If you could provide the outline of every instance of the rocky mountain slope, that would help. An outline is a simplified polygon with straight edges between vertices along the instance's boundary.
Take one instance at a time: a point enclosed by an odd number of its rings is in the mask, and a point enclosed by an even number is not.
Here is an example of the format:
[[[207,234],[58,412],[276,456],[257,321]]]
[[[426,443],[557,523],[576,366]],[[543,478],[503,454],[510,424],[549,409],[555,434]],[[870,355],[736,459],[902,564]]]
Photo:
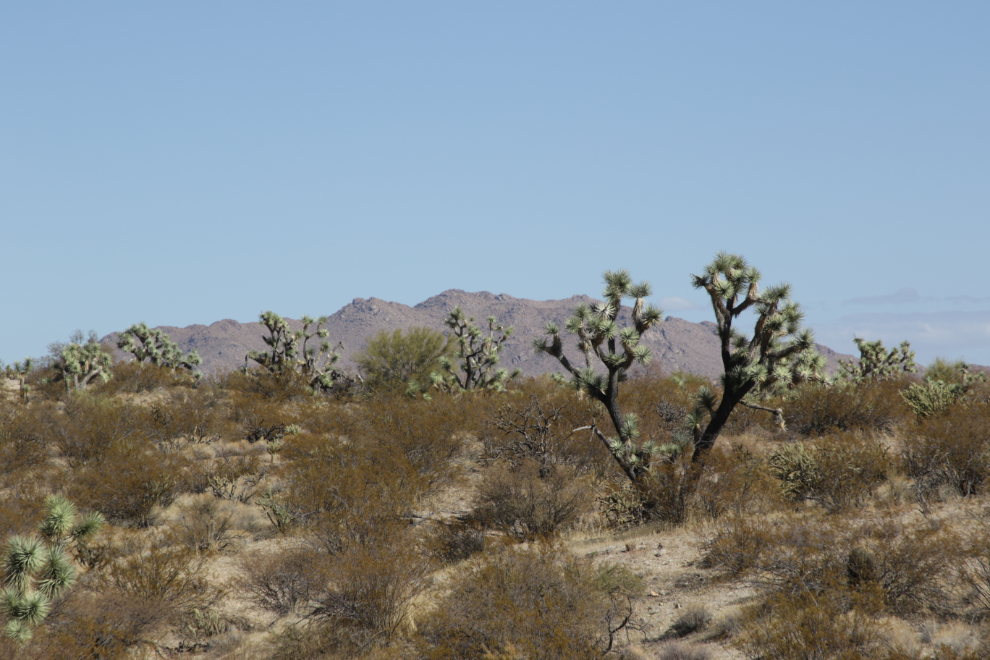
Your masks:
[[[424,326],[444,331],[443,321],[454,306],[458,305],[482,325],[489,316],[495,316],[503,325],[515,327],[515,334],[504,344],[501,366],[508,369],[521,368],[527,376],[561,370],[559,364],[549,356],[535,354],[531,346],[533,339],[542,336],[545,323],[552,320],[562,326],[578,304],[599,302],[587,296],[576,296],[561,300],[536,301],[485,292],[473,293],[452,289],[413,306],[374,298],[366,299],[358,298],[331,315],[327,324],[332,342],[343,342],[344,348],[341,363],[345,369],[353,368],[352,355],[363,349],[368,339],[381,330]],[[693,323],[668,315],[663,323],[649,331],[644,339],[665,372],[685,371],[713,378],[722,373],[714,322]],[[185,352],[196,348],[203,359],[202,370],[207,373],[238,368],[244,364],[244,356],[250,349],[265,349],[262,337],[266,330],[258,323],[242,323],[227,318],[209,325],[194,325],[183,328],[160,326]],[[834,370],[838,359],[849,357],[819,344],[818,349],[827,359],[830,371]],[[624,307],[619,322],[627,322],[630,308]],[[580,358],[572,342],[568,353],[573,359]],[[294,328],[301,326],[298,321],[290,321]]]

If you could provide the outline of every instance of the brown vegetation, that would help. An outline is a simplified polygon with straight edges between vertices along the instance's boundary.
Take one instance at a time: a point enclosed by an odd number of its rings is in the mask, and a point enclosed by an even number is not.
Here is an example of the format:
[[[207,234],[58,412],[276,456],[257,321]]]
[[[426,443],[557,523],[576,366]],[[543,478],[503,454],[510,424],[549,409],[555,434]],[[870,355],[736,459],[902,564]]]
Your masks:
[[[601,442],[586,427],[606,417],[600,403],[544,377],[513,383],[507,392],[434,393],[431,400],[390,392],[315,395],[293,374],[233,374],[197,381],[154,366],[116,365],[110,382],[81,393],[37,386],[29,398],[0,399],[0,533],[4,540],[36,529],[47,495],[65,493],[84,512],[102,512],[106,528],[72,556],[79,575],[24,644],[0,641],[3,658],[121,658],[186,656],[208,658],[627,658],[986,658],[988,634],[982,623],[990,610],[990,525],[986,511],[990,423],[983,397],[966,397],[937,417],[918,419],[902,403],[903,381],[800,386],[783,403],[788,430],[780,430],[763,410],[738,409],[703,462],[674,451],[655,461],[642,488],[633,488]],[[683,420],[704,380],[645,370],[623,382],[620,405],[638,416],[641,439],[672,446],[686,438]],[[671,538],[686,549],[671,561]]]

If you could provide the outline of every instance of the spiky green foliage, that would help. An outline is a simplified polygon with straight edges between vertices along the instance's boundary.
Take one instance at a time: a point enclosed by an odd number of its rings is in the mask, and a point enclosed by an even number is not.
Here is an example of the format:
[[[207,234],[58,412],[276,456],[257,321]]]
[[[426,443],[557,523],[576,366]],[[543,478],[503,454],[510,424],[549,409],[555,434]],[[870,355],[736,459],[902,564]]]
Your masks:
[[[103,517],[96,512],[80,518],[74,504],[62,495],[51,495],[46,500],[46,514],[39,526],[40,537],[13,536],[9,539],[3,552],[3,589],[0,593],[0,611],[8,620],[5,634],[22,643],[30,638],[32,629],[41,623],[50,610],[52,602],[75,584],[78,573],[67,551],[71,547],[77,548],[103,524]]]
[[[25,383],[25,377],[30,373],[34,366],[32,358],[28,357],[22,362],[15,362],[10,365],[5,365],[0,360],[0,371],[5,375],[8,380],[12,380],[17,382],[19,391],[23,400],[27,402],[29,398],[31,387]]]
[[[15,362],[9,365],[4,365],[2,361],[0,361],[0,368],[5,374],[8,379],[21,379],[31,371],[34,365],[33,359],[29,357],[22,362]]]
[[[986,381],[986,373],[971,374],[969,365],[962,361],[951,363],[938,357],[934,362],[926,368],[923,382],[910,384],[901,394],[906,403],[917,416],[923,418],[938,417],[947,411],[950,405],[965,397],[974,383]]]
[[[850,360],[840,360],[837,374],[838,378],[854,382],[875,381],[882,381],[898,377],[905,374],[917,372],[918,367],[914,360],[915,352],[910,349],[910,343],[906,341],[902,342],[899,347],[886,350],[881,340],[871,342],[857,337],[854,340],[860,352],[860,358],[857,363]]]
[[[517,369],[510,373],[504,369],[498,369],[499,355],[505,341],[512,336],[514,329],[500,325],[494,315],[487,318],[487,333],[476,323],[474,317],[468,317],[459,306],[454,306],[444,323],[454,331],[450,341],[454,348],[453,359],[445,355],[439,357],[440,369],[430,374],[431,384],[440,390],[482,390],[502,391],[507,383],[521,375],[521,370]]]
[[[960,386],[953,384],[951,385],[938,380],[927,380],[920,384],[913,383],[900,393],[908,407],[919,417],[923,418],[938,417],[948,410],[949,406],[956,401],[960,393]]]
[[[790,285],[784,284],[768,287],[762,294],[759,289],[761,273],[741,256],[720,251],[701,275],[692,275],[692,285],[709,293],[716,320],[724,372],[721,378],[724,393],[717,402],[711,397],[697,406],[694,412],[701,416],[706,413],[710,416],[706,425],[703,419],[696,419],[695,461],[713,446],[733,409],[747,397],[778,391],[805,380],[824,380],[824,359],[815,352],[812,331],[800,328],[803,315],[798,304],[790,300]],[[755,311],[757,318],[751,338],[739,332],[733,324],[745,310]]]
[[[95,380],[105,382],[111,378],[110,368],[112,359],[109,353],[105,352],[99,343],[95,332],[90,331],[86,342],[82,343],[83,336],[81,332],[76,332],[68,344],[60,347],[59,353],[53,360],[51,365],[56,371],[57,379],[65,382],[67,391],[83,389]]]
[[[322,326],[328,321],[326,315],[315,319],[305,316],[301,319],[303,326],[300,330],[292,331],[287,320],[272,311],[265,311],[260,316],[260,321],[268,331],[269,335],[262,337],[270,349],[265,351],[250,350],[245,357],[245,372],[249,361],[253,361],[274,374],[294,370],[305,375],[311,388],[315,391],[330,391],[336,382],[350,377],[334,367],[341,357],[342,343],[333,346],[328,339],[329,331]],[[315,339],[313,346],[309,342]],[[315,322],[315,327],[310,331]]]
[[[662,320],[663,310],[644,301],[652,293],[649,282],[634,284],[628,270],[604,272],[603,302],[593,306],[579,305],[565,324],[566,331],[577,336],[577,346],[583,355],[583,366],[573,364],[564,353],[560,327],[553,323],[546,323],[545,337],[534,340],[535,351],[555,357],[571,376],[571,386],[587,393],[606,407],[618,437],[600,436],[621,468],[634,484],[641,485],[651,463],[661,451],[655,442],[639,443],[639,429],[637,416],[623,414],[618,403],[618,386],[633,363],[646,364],[653,358],[647,346],[639,344],[643,334]],[[631,325],[620,328],[617,323],[623,299],[632,298]],[[604,372],[595,369],[597,364],[604,368]]]
[[[138,362],[148,361],[153,365],[165,367],[175,370],[182,369],[193,371],[202,361],[196,350],[183,355],[178,345],[170,339],[168,335],[159,329],[150,329],[145,323],[141,322],[132,326],[120,334],[117,341],[117,347],[127,352],[132,353]]]

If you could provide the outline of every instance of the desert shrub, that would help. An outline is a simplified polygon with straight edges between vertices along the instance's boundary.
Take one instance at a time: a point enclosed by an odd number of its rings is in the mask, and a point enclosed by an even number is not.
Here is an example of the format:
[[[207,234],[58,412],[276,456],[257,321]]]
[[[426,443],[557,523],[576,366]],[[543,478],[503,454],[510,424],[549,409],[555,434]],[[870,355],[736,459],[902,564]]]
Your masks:
[[[58,371],[49,365],[40,365],[25,376],[24,381],[25,385],[31,388],[29,399],[33,402],[47,401],[52,402],[71,399],[71,394],[67,392],[64,382],[60,381]]]
[[[173,527],[176,540],[194,551],[225,551],[247,535],[237,526],[241,519],[236,503],[218,499],[209,494],[195,495],[190,501],[178,507],[178,519]]]
[[[238,585],[251,601],[261,608],[283,616],[310,602],[329,580],[327,556],[311,548],[303,546],[268,555],[254,553],[244,556],[240,562],[240,575]]]
[[[665,375],[659,372],[658,368],[659,363],[655,360],[651,365],[625,382],[619,394],[619,400],[624,410],[635,411],[640,418],[640,428],[643,436],[659,440],[666,435],[683,429],[685,416],[694,407],[695,393],[701,385],[710,385],[709,380],[688,374]]]
[[[536,383],[527,383],[528,397],[510,397],[497,407],[487,422],[483,437],[487,456],[516,462],[526,459],[537,461],[544,472],[552,466],[565,465],[599,477],[613,469],[614,461],[599,440],[587,430],[574,433],[575,429],[587,426],[594,418],[594,412],[587,400],[581,401],[573,391],[557,386],[541,391]]]
[[[948,601],[957,568],[963,564],[964,556],[961,540],[956,534],[946,528],[934,529],[928,526],[912,529],[896,519],[886,517],[868,524],[851,542],[852,551],[847,555],[847,575],[853,587],[860,583],[878,586],[887,610],[901,615],[926,610],[937,612],[943,611]]]
[[[598,658],[611,647],[615,636],[631,614],[626,607],[638,587],[633,576],[609,566],[595,568],[590,562],[544,548],[526,551],[503,547],[488,552],[477,561],[467,562],[451,582],[452,588],[437,604],[436,608],[418,619],[417,627],[421,634],[421,656],[432,660],[472,657],[514,657],[539,658],[544,660]]]
[[[872,494],[876,487],[884,481],[892,463],[885,445],[878,440],[866,437],[856,432],[841,432],[820,438],[812,444],[800,442],[784,445],[769,456],[768,461],[771,474],[780,481],[783,493],[789,498],[815,501],[829,511],[837,511],[860,503]]]
[[[109,565],[103,576],[102,588],[110,590],[116,589],[123,596],[154,603],[162,620],[174,620],[190,613],[195,609],[202,610],[208,609],[220,601],[224,595],[223,591],[210,583],[207,577],[208,556],[175,542],[174,538],[166,537],[147,544],[133,541],[124,545],[119,557]]]
[[[754,656],[771,660],[831,660],[837,658],[852,660],[877,657],[879,633],[868,612],[850,608],[847,601],[831,592],[813,592],[805,590],[792,594],[780,592],[773,594],[751,610],[744,632],[739,640],[739,645]]]
[[[521,539],[530,539],[540,536],[548,536],[571,525],[590,508],[591,502],[587,481],[576,476],[573,469],[562,466],[548,468],[545,475],[541,476],[541,466],[535,461],[528,459],[515,468],[505,465],[496,465],[486,471],[477,487],[472,516],[483,524],[499,529]]]
[[[908,432],[904,442],[904,459],[906,472],[916,480],[922,491],[932,491],[944,484],[956,489],[963,497],[981,492],[984,483],[990,475],[990,415],[986,406],[981,405],[965,406],[958,404],[950,407],[944,415],[926,420]]]
[[[969,536],[970,549],[961,575],[963,582],[969,589],[969,598],[984,616],[990,612],[990,521],[987,516],[990,511],[984,510],[982,515],[971,516],[971,530]]]
[[[899,614],[928,610],[938,612],[945,606],[956,567],[961,565],[963,557],[958,538],[945,529],[934,530],[929,527],[912,529],[888,516],[854,526],[832,518],[790,516],[773,519],[728,519],[720,523],[705,546],[705,565],[725,570],[730,575],[751,573],[766,592],[796,594],[805,590],[814,594],[829,593],[839,603],[843,598],[847,609],[854,606],[880,608]]]
[[[94,390],[98,392],[109,395],[124,393],[138,393],[195,384],[195,379],[187,370],[174,370],[167,367],[150,364],[143,364],[133,360],[119,362],[111,367],[112,376],[110,380],[100,384]]]
[[[73,483],[69,487],[70,496],[83,507],[97,510],[110,521],[146,526],[151,523],[153,510],[157,506],[167,508],[179,494],[189,489],[192,476],[189,460],[180,454],[162,454],[150,442],[109,443],[97,460],[75,470]]]
[[[405,534],[392,535],[389,540],[350,549],[330,559],[328,573],[330,580],[315,595],[312,608],[306,613],[309,619],[331,623],[340,635],[348,637],[359,646],[365,646],[372,642],[379,644],[392,638],[405,622],[412,602],[428,585],[430,563],[412,547],[411,539]]]
[[[481,525],[454,520],[450,522],[439,521],[433,531],[427,538],[427,545],[430,556],[443,564],[452,564],[465,560],[472,555],[485,549],[486,535]]]
[[[710,660],[712,656],[709,650],[700,646],[691,646],[678,642],[668,642],[658,647],[656,656],[657,660]]]
[[[284,490],[272,496],[270,504],[275,507],[284,506],[284,515],[303,526],[321,542],[328,553],[337,554],[353,544],[362,545],[386,537],[404,523],[404,517],[424,490],[424,481],[402,454],[396,454],[374,442],[359,440],[339,441],[304,434],[291,437],[283,451],[286,461],[280,474]]]
[[[907,415],[905,404],[899,393],[903,385],[901,380],[889,380],[880,382],[838,383],[827,385],[808,383],[802,385],[786,403],[784,414],[789,430],[801,435],[821,435],[837,431],[858,430],[888,432]]]
[[[169,391],[164,400],[153,403],[143,411],[145,432],[162,448],[168,450],[177,448],[184,444],[207,444],[219,441],[224,434],[233,435],[233,430],[227,419],[229,413],[226,403],[216,390],[205,386],[196,389],[180,388]]]
[[[135,649],[146,646],[168,626],[182,626],[195,623],[196,613],[208,612],[223,596],[205,577],[205,557],[183,547],[159,543],[148,545],[127,541],[108,567],[72,593],[71,597],[53,612],[51,626],[35,645],[36,657],[52,657],[77,659],[134,657]]]
[[[456,352],[456,345],[438,331],[423,327],[413,327],[406,330],[396,329],[392,332],[381,330],[368,340],[365,349],[353,357],[354,361],[365,375],[365,385],[372,391],[383,390],[402,393],[413,383],[423,390],[430,386],[432,373],[441,371],[441,356],[452,360]]]
[[[702,565],[707,568],[715,568],[725,572],[729,577],[737,577],[755,568],[766,548],[766,544],[775,541],[774,525],[764,517],[753,517],[727,516],[719,519],[703,546],[704,550]]]
[[[715,520],[726,514],[740,515],[745,511],[764,513],[776,507],[780,499],[780,493],[776,481],[772,478],[765,460],[743,446],[736,444],[729,447],[717,446],[707,455],[694,491],[694,504],[708,519]]]
[[[709,626],[713,618],[711,612],[701,605],[694,604],[689,606],[679,615],[671,626],[670,633],[677,637],[683,637],[705,629]]]
[[[203,477],[207,487],[214,497],[219,499],[234,500],[241,502],[247,502],[256,493],[258,481],[264,476],[265,471],[258,453],[242,454],[228,454],[224,453],[219,455],[203,470]]]
[[[280,403],[284,403],[292,401],[303,401],[313,396],[313,392],[309,385],[307,375],[292,369],[270,371],[266,369],[257,368],[242,372],[235,372],[230,374],[227,380],[226,387],[232,391],[238,392],[259,399]]]
[[[143,420],[139,408],[106,398],[79,392],[64,405],[64,410],[53,404],[41,405],[34,413],[34,427],[23,429],[45,446],[56,448],[72,467],[102,459],[108,446],[127,442],[142,431]]]
[[[37,430],[36,421],[41,411],[48,413],[48,404],[42,403],[34,404],[33,409],[15,405],[4,405],[0,402],[0,489],[10,489],[0,500],[0,535],[8,526],[4,520],[15,521],[22,517],[21,513],[12,510],[22,508],[15,504],[15,500],[23,501],[27,489],[26,476],[32,473],[47,460],[48,452],[41,435]],[[9,508],[11,515],[8,519],[6,513]]]
[[[114,660],[133,657],[135,650],[147,646],[149,637],[160,631],[166,619],[157,601],[126,594],[115,588],[95,589],[78,589],[55,611],[44,635],[37,636],[28,647],[20,649],[22,655],[9,657],[40,658],[63,658],[67,660]]]
[[[553,465],[567,465],[598,479],[614,470],[614,460],[602,443],[587,430],[574,433],[575,429],[587,426],[601,414],[600,405],[578,394],[574,391],[543,379],[525,379],[511,397],[503,397],[485,421],[482,438],[487,456],[515,461],[526,459],[536,460],[544,470]]]
[[[599,502],[608,521],[615,527],[622,528],[654,521],[675,525],[683,523],[689,518],[702,466],[692,462],[689,456],[683,454],[670,460],[654,464],[640,485],[636,486],[624,482],[617,486],[611,485]]]
[[[447,483],[456,475],[450,461],[461,448],[463,430],[460,420],[461,407],[453,397],[446,395],[439,395],[430,401],[419,401],[409,398],[375,398],[365,403],[365,420],[367,424],[362,435],[369,441],[373,441],[385,451],[391,454],[400,454],[423,482],[424,487],[431,488]],[[470,395],[463,398],[474,398]]]

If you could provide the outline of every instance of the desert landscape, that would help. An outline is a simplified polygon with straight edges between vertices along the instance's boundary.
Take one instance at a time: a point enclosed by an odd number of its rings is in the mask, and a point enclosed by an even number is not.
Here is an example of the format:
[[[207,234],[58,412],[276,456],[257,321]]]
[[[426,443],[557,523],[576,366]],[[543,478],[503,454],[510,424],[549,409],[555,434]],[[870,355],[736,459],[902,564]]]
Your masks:
[[[290,321],[267,311],[257,324],[219,323],[182,329],[135,326],[103,338],[77,335],[40,360],[7,366],[0,425],[5,634],[0,649],[9,658],[593,658],[716,660],[722,658],[983,658],[990,649],[990,508],[986,504],[990,386],[979,367],[939,360],[920,372],[909,347],[862,341],[857,359],[814,344],[785,289],[751,287],[755,271],[734,255],[720,254],[697,283],[710,292],[718,323],[694,324],[661,315],[625,271],[606,272],[604,297],[543,302],[449,291],[413,308],[374,299],[355,302],[331,316]],[[746,339],[743,310],[753,304],[758,313]],[[339,336],[363,347],[343,355]],[[494,314],[520,323],[521,333]]]
[[[3,2],[0,23],[0,222],[4,241],[0,341],[0,660],[988,660],[990,644],[990,294],[980,273],[990,239],[990,2],[560,2],[70,2]]]

